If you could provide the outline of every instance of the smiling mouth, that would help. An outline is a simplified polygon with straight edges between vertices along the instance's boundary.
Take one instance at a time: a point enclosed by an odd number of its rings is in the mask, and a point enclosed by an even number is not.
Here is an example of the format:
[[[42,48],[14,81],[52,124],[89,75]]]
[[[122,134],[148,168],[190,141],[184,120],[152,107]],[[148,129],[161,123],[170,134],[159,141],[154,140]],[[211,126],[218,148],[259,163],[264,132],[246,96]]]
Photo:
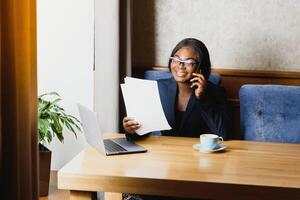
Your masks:
[[[176,76],[181,77],[183,77],[187,75],[187,73],[183,72],[176,72]]]

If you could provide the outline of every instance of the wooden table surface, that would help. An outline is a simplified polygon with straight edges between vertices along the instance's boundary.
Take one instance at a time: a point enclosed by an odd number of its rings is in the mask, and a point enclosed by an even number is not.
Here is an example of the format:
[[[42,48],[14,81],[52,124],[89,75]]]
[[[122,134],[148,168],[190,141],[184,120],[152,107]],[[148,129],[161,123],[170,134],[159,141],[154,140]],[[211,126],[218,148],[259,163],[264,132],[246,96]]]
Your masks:
[[[88,192],[99,191],[122,193],[149,194],[154,195],[217,199],[224,199],[236,197],[243,197],[243,199],[263,198],[268,197],[274,199],[300,199],[300,144],[273,143],[242,141],[234,140],[225,142],[227,149],[224,151],[216,153],[202,153],[194,149],[192,145],[199,142],[198,138],[167,137],[162,136],[157,137],[153,136],[137,142],[139,144],[148,149],[147,153],[121,155],[113,156],[106,156],[97,151],[93,147],[88,146],[78,155],[66,165],[58,172],[58,188],[75,191],[80,196],[80,191],[89,191],[84,193],[89,194]],[[108,137],[125,137],[118,134],[107,134]]]

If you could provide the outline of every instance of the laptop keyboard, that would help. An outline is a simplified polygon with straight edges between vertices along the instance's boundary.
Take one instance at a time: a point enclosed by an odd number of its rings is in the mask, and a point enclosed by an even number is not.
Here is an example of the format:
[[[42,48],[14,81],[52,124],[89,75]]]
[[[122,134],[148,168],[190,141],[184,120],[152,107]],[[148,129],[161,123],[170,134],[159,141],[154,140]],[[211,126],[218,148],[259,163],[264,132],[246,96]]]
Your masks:
[[[110,152],[122,152],[127,151],[126,149],[116,143],[111,140],[107,139],[109,140],[104,140],[105,149]]]

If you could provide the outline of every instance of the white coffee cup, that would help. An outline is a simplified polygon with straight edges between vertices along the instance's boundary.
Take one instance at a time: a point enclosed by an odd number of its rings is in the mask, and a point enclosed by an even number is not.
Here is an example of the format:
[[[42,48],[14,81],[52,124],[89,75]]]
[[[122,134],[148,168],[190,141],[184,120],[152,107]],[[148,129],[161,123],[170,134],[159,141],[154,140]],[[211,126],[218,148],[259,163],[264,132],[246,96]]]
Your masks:
[[[200,135],[200,138],[201,148],[205,150],[212,150],[219,147],[223,142],[223,138],[218,136],[219,135],[211,134],[204,134]]]

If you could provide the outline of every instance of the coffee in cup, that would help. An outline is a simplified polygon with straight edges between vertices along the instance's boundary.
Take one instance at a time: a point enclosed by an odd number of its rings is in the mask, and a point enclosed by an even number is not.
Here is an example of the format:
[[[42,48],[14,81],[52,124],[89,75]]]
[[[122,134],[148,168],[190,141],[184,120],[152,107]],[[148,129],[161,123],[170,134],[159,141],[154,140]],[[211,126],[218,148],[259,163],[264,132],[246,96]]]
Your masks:
[[[218,136],[219,135],[211,134],[204,134],[200,135],[200,138],[201,148],[205,150],[212,150],[217,148],[220,147],[220,146],[223,142],[223,138]]]

